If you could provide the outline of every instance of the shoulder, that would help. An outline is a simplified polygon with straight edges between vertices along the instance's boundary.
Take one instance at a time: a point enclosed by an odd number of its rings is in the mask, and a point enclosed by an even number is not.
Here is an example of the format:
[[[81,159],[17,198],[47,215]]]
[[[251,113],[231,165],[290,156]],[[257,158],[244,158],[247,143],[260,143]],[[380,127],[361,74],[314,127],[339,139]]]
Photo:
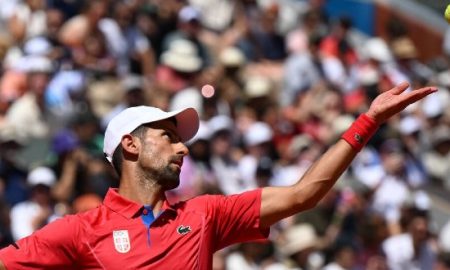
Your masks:
[[[241,193],[230,195],[224,195],[220,194],[212,195],[208,194],[195,197],[186,201],[182,201],[172,206],[177,209],[181,208],[188,209],[207,209],[213,207],[221,207],[226,205],[229,206],[236,204],[239,202],[253,201],[261,199],[261,195],[262,189],[253,189],[255,190],[246,191]]]

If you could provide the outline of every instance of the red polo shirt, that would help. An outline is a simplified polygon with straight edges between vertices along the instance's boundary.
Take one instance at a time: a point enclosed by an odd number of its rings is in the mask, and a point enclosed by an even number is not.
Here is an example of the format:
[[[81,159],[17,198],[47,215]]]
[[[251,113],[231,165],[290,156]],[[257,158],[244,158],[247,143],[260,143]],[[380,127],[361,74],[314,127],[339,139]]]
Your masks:
[[[266,238],[269,232],[269,228],[260,228],[261,189],[230,196],[210,195],[200,196],[171,206],[165,201],[162,212],[150,224],[146,218],[149,213],[146,208],[119,195],[116,190],[110,189],[105,198],[103,205],[91,211],[58,219],[30,236],[22,239],[0,251],[0,259],[8,269],[109,269],[212,269],[212,253],[224,247],[235,243]]]

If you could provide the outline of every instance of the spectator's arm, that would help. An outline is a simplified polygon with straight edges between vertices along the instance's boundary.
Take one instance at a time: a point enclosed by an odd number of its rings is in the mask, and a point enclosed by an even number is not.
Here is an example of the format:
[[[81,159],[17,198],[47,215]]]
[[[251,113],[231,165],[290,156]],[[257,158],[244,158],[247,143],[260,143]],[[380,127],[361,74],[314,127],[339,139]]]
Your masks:
[[[53,197],[59,201],[68,201],[74,189],[76,179],[77,169],[79,163],[85,163],[87,158],[86,152],[85,154],[81,149],[77,149],[70,153],[69,153],[64,162],[62,172],[59,180],[56,185],[52,189],[52,193]]]
[[[339,177],[347,168],[356,155],[358,151],[347,142],[341,139],[333,146],[317,161],[312,166],[296,184],[288,187],[270,187],[264,188],[262,193],[261,214],[261,222],[262,226],[269,226],[278,221],[293,214],[309,209],[315,206],[331,188],[335,183]],[[383,123],[389,118],[402,110],[409,105],[438,90],[433,87],[427,87],[406,93],[402,94],[409,86],[407,83],[403,83],[379,95],[372,103],[366,115],[377,123],[378,125]]]

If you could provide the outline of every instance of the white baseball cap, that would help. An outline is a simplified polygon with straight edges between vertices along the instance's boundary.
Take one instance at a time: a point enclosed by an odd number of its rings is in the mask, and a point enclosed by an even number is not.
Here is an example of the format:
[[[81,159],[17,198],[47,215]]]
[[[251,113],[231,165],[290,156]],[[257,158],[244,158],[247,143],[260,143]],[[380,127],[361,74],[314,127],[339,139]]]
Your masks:
[[[112,157],[115,150],[120,143],[123,136],[130,133],[143,124],[146,124],[170,118],[175,117],[177,121],[177,133],[183,142],[185,142],[189,140],[196,134],[199,127],[199,117],[195,109],[191,108],[187,108],[170,112],[166,112],[158,108],[146,106],[138,106],[134,107],[131,107],[124,110],[114,117],[109,123],[105,131],[104,144],[103,150],[108,161],[112,162]]]
[[[56,182],[56,176],[54,172],[54,171],[47,167],[37,167],[30,171],[27,177],[27,183],[31,186],[41,185],[45,185],[49,187],[52,187]]]

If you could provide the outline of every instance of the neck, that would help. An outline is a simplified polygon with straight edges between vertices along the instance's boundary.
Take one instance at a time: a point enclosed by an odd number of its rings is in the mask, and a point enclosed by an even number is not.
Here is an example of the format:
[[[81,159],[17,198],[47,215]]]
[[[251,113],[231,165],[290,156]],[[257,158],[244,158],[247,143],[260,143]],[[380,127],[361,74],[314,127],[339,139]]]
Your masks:
[[[141,177],[137,177],[136,175],[123,174],[120,180],[120,184],[118,192],[120,195],[128,199],[143,205],[148,205],[152,207],[154,213],[159,213],[166,199],[164,191],[161,186],[156,183],[156,182],[149,179],[145,179]]]

